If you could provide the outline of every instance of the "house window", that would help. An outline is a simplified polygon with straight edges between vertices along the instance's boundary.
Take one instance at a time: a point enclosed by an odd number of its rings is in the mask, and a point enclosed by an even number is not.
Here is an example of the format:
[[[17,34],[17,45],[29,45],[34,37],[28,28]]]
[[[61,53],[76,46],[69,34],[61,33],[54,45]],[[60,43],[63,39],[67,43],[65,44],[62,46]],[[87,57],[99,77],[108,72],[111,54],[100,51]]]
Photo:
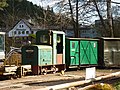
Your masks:
[[[25,34],[24,30],[23,32],[22,30],[22,34]]]
[[[14,34],[16,34],[16,31],[14,31]]]
[[[18,30],[18,34],[21,34],[20,30],[19,32]]]
[[[32,34],[34,34],[34,31],[31,31]]]
[[[21,25],[19,25],[19,28],[21,28]]]
[[[23,28],[25,26],[23,25],[19,25],[20,28]]]
[[[29,34],[29,31],[26,31],[26,34]]]
[[[28,37],[26,37],[26,40],[28,40]]]

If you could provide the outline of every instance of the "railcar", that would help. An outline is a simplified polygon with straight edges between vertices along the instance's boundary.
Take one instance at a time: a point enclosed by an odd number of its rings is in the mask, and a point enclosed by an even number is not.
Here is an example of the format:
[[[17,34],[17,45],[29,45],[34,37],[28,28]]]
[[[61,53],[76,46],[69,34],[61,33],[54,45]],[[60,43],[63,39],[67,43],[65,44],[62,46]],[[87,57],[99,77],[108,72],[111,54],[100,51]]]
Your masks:
[[[2,62],[5,58],[5,33],[4,32],[0,32],[0,63],[2,63]]]
[[[22,65],[31,65],[32,69],[32,74],[37,74],[35,75],[42,74],[49,72],[54,72],[64,70],[66,68],[65,65],[65,33],[62,31],[45,30],[41,30],[36,33],[36,45],[23,46],[22,49]]]
[[[16,74],[17,66],[11,66],[13,65],[9,66],[11,65],[6,65],[5,62],[6,58],[5,55],[6,57],[5,52],[5,32],[0,32],[0,77],[4,77],[2,76],[7,77],[5,76],[10,77],[14,77]]]
[[[99,47],[98,51],[99,53],[98,58],[99,58],[98,62],[98,66],[101,67],[120,67],[120,38],[113,38],[101,37],[103,38],[99,38]]]
[[[65,51],[66,55],[65,62],[66,60],[66,65],[68,68],[73,67],[75,67],[76,65],[77,68],[84,67],[97,66],[98,64],[98,41],[99,41],[98,39],[82,38],[66,38],[66,49]]]

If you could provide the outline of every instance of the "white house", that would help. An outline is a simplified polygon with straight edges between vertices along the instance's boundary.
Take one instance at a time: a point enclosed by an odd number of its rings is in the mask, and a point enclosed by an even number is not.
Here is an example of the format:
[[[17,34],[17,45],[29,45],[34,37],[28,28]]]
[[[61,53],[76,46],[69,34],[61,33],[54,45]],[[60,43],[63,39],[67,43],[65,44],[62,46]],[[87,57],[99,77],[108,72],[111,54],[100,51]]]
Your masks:
[[[16,24],[15,24],[13,28],[11,28],[13,29],[8,32],[8,37],[26,37],[30,35],[28,34],[33,34],[37,32],[32,31],[31,28],[30,24],[27,22],[23,20],[21,20]]]
[[[14,38],[15,42],[20,43],[24,43],[25,44],[30,40],[32,40],[32,37],[31,39],[30,34],[36,34],[36,33],[39,29],[34,28],[34,25],[25,20],[20,20],[20,21],[16,23],[12,29],[8,32],[8,37],[10,38]]]

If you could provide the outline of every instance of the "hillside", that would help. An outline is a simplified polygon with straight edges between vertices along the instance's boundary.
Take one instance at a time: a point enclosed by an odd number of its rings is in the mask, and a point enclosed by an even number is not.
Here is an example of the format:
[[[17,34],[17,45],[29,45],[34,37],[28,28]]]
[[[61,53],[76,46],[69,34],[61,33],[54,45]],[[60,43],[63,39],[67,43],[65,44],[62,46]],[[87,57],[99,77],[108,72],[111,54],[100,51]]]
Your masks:
[[[24,19],[29,20],[35,25],[44,26],[42,25],[46,26],[55,25],[59,25],[61,20],[60,21],[59,15],[57,15],[53,12],[52,8],[51,8],[48,6],[47,10],[45,10],[40,6],[34,5],[33,3],[26,0],[7,0],[7,2],[8,6],[3,8],[3,10],[0,10],[0,28],[3,29],[8,30],[12,28],[16,22],[20,20],[20,19]]]

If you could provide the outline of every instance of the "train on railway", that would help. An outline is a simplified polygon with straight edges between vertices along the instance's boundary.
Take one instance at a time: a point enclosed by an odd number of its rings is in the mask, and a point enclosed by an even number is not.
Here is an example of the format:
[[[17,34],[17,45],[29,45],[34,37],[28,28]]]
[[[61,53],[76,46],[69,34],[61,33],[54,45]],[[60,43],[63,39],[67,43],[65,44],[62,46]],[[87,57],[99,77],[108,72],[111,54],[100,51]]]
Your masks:
[[[118,67],[120,66],[120,61],[119,63],[120,57],[120,38],[99,38],[95,39],[85,38],[69,38],[65,37],[65,33],[63,31],[45,30],[41,30],[36,33],[36,44],[34,45],[30,44],[22,47],[22,65],[31,65],[32,73],[33,74],[41,74],[49,72],[54,72],[64,70],[71,67],[79,67],[77,68],[84,67],[89,67],[93,66],[100,67],[109,67],[113,66]]]
[[[54,73],[58,71],[64,71],[69,68],[74,67],[80,68],[83,67],[93,67],[91,66],[100,67],[120,67],[120,38],[111,38],[103,37],[94,39],[92,38],[72,38],[66,37],[64,32],[63,31],[45,30],[41,30],[36,33],[36,42],[37,43],[33,44],[30,43],[24,46],[22,46],[21,51],[21,61],[19,60],[20,63],[18,63],[14,65],[9,62],[5,56],[8,56],[6,55],[5,54],[5,34],[4,32],[0,32],[0,76],[10,76],[10,77],[26,75],[26,73],[31,73],[35,75],[44,74],[49,73],[47,72],[52,72]],[[14,63],[19,61],[14,60],[16,61],[14,62],[13,58],[9,59]],[[19,50],[21,49],[15,48],[11,50],[17,51],[15,50]],[[19,54],[14,54],[17,55]],[[7,66],[6,64],[7,62]]]

